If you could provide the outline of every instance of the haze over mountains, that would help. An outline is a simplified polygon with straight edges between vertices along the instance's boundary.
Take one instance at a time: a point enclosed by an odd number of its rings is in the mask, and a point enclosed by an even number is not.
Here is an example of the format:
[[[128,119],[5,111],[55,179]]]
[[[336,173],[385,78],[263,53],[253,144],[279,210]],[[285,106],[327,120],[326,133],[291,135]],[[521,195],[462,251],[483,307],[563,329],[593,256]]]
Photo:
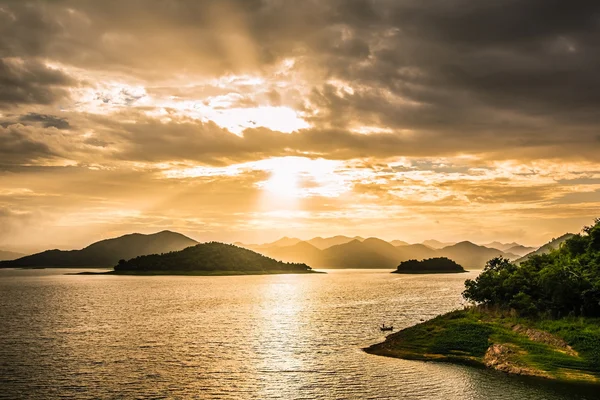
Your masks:
[[[314,268],[396,268],[400,262],[414,259],[419,260],[438,257],[448,257],[466,268],[475,269],[482,268],[489,259],[500,256],[515,260],[537,249],[514,243],[504,243],[494,242],[484,246],[465,241],[457,243],[445,243],[434,240],[428,240],[422,243],[412,244],[399,240],[388,242],[375,237],[367,238],[338,235],[331,237],[316,237],[306,241],[291,237],[284,237],[272,243],[245,245],[241,243],[234,244],[285,262],[304,263]],[[143,255],[167,253],[180,250],[200,243],[195,240],[175,232],[163,231],[158,233],[147,235],[136,233],[97,242],[80,250],[49,250],[20,258],[18,253],[8,254],[14,261],[0,261],[0,267],[112,267],[121,259],[127,260]],[[538,251],[546,251],[544,247]],[[551,244],[557,246],[559,242]]]
[[[260,252],[273,258],[291,262],[304,262],[315,268],[396,268],[400,262],[412,259],[422,260],[427,258],[442,257],[447,257],[468,268],[476,269],[482,268],[487,260],[497,256],[501,256],[514,260],[536,248],[529,248],[515,243],[499,244],[506,249],[515,249],[515,253],[485,246],[477,245],[467,241],[458,243],[444,243],[432,240],[417,244],[409,244],[403,241],[397,240],[389,242],[376,238],[369,238],[365,239],[358,237],[336,236],[329,238],[316,238],[305,241],[295,238],[286,237],[275,242],[259,245],[240,245]]]

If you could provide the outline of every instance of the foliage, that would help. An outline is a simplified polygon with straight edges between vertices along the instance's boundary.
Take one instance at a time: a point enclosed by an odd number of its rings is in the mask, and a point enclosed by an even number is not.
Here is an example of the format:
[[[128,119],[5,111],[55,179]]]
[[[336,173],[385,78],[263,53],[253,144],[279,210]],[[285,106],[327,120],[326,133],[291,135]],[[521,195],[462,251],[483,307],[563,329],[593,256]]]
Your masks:
[[[600,317],[600,219],[596,219],[594,225],[584,228],[582,234],[575,235],[566,241],[558,248],[547,254],[533,256],[518,265],[500,257],[490,260],[480,275],[474,280],[466,280],[463,295],[466,299],[481,304],[513,309],[521,315],[528,316],[545,316],[556,317],[577,316]]]
[[[520,317],[500,309],[479,307],[471,307],[463,310],[457,310],[405,329],[388,336],[385,342],[371,346],[367,351],[377,354],[392,355],[400,358],[445,361],[483,365],[486,352],[492,344],[502,344],[513,350],[508,356],[512,364],[538,370],[558,379],[573,380],[587,380],[585,376],[597,376],[600,372],[600,354],[598,344],[600,340],[600,320],[588,318],[564,318],[557,320],[536,320]],[[527,336],[524,332],[532,329],[570,346],[578,353],[568,353],[560,346]]]
[[[211,242],[189,247],[180,251],[165,253],[160,255],[156,254],[137,257],[127,261],[121,260],[114,268],[116,272],[175,271],[179,272],[192,271],[288,271],[293,272],[308,271],[312,269],[305,264],[291,263],[284,263],[264,256],[250,250],[231,245],[215,242]]]
[[[396,272],[401,273],[420,273],[443,272],[466,272],[463,267],[447,257],[437,257],[435,258],[431,258],[420,261],[414,260],[409,260],[401,262]]]

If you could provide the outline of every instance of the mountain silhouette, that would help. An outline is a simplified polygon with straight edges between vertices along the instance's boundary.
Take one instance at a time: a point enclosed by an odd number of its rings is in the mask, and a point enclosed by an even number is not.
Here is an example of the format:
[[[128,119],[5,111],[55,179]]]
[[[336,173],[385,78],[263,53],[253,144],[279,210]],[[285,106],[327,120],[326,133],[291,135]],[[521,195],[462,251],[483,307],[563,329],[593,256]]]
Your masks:
[[[395,255],[389,251],[382,249],[381,244],[374,241],[367,243],[362,242],[358,240],[354,240],[350,242],[333,246],[323,250],[323,258],[319,267],[322,268],[393,268],[397,266],[398,261]],[[388,243],[389,247],[394,248],[395,247]]]
[[[508,251],[508,249],[518,246],[522,246],[520,244],[515,242],[509,243],[504,243],[496,241],[490,243],[484,244],[482,246],[490,248],[494,248],[503,251]]]
[[[290,246],[274,247],[269,249],[265,249],[263,254],[278,260],[289,262],[301,262],[313,266],[320,265],[323,257],[322,251],[306,241],[302,241]]]
[[[456,262],[466,268],[481,269],[484,267],[487,261],[495,257],[502,256],[511,259],[515,259],[519,257],[514,254],[506,253],[498,249],[480,246],[468,241],[463,241],[451,246],[448,246],[438,250],[439,256],[446,257]]]
[[[108,267],[113,266],[121,259],[130,259],[142,255],[163,253],[180,250],[198,244],[195,240],[178,233],[166,231],[148,235],[136,233],[130,234],[115,238],[103,240],[92,244],[83,249],[66,251],[58,250],[50,250],[9,261],[0,261],[0,267]]]
[[[426,240],[421,243],[433,249],[440,249],[444,247],[450,246],[456,244],[453,242],[441,242],[437,240],[432,239],[430,240]]]
[[[521,257],[534,251],[538,248],[534,247],[530,247],[521,245],[517,245],[504,250],[504,251],[508,253],[511,253],[517,255]]]
[[[438,251],[427,246],[423,244],[414,244],[406,246],[398,246],[397,248],[401,256],[400,259],[402,261],[409,260],[413,259],[420,260],[431,258],[438,256]]]
[[[567,233],[557,238],[555,238],[550,241],[536,250],[531,252],[520,258],[515,261],[515,263],[520,263],[524,261],[533,255],[538,255],[545,254],[549,253],[552,249],[556,249],[564,242],[574,236],[575,234]]]
[[[287,262],[296,262],[305,263],[315,268],[396,268],[400,262],[410,260],[420,260],[441,257],[447,257],[468,268],[475,269],[481,269],[489,259],[500,255],[510,259],[518,258],[518,255],[477,245],[470,242],[463,242],[439,249],[435,249],[423,244],[418,244],[394,246],[393,244],[377,238],[371,237],[361,241],[344,236],[337,236],[332,238],[316,238],[290,246],[270,246],[252,249],[270,257]],[[310,243],[316,243],[322,246],[328,243],[345,242],[322,249]]]
[[[319,249],[323,250],[331,247],[337,245],[348,243],[355,240],[358,241],[362,241],[363,239],[359,237],[353,238],[345,236],[340,235],[328,238],[316,237],[307,241],[310,244]]]

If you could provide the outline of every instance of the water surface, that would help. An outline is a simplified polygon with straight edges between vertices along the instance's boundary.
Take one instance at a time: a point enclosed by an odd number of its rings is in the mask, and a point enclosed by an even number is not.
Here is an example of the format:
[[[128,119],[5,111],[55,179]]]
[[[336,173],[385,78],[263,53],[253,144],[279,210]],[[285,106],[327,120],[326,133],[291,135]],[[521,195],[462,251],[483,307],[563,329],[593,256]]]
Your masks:
[[[125,398],[316,399],[596,399],[592,390],[509,376],[496,372],[446,364],[399,360],[366,354],[360,349],[385,339],[377,327],[383,322],[402,328],[461,306],[461,293],[464,280],[476,274],[422,275],[394,275],[387,271],[333,270],[326,274],[204,277],[168,276],[98,276],[64,275],[68,270],[47,269],[43,270],[0,270],[0,398],[69,399]]]

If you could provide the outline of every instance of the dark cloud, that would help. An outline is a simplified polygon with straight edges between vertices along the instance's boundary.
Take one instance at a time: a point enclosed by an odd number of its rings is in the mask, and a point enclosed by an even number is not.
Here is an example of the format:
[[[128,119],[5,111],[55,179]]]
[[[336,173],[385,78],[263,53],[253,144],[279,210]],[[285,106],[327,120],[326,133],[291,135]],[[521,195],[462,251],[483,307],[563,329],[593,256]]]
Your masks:
[[[85,68],[119,70],[147,77],[164,77],[164,73],[199,73],[217,76],[229,72],[257,71],[286,57],[302,58],[297,67],[320,72],[323,78],[340,78],[364,90],[360,93],[342,98],[317,83],[315,90],[328,100],[318,103],[333,126],[349,120],[378,123],[400,129],[441,129],[457,135],[466,130],[502,133],[513,130],[517,135],[536,134],[513,125],[528,124],[544,130],[556,124],[596,125],[600,123],[596,110],[600,103],[600,2],[580,0],[567,4],[558,0],[503,0],[485,3],[469,0],[436,0],[430,3],[414,0],[246,1],[101,1],[82,0],[43,2],[4,2],[0,16],[0,50],[5,57],[48,58]],[[47,103],[53,99],[48,91],[3,91],[23,101]],[[420,108],[410,107],[409,103],[420,104]]]
[[[299,130],[288,134],[263,128],[246,129],[240,137],[212,122],[203,122],[195,119],[171,116],[170,121],[163,121],[138,113],[125,113],[108,117],[91,116],[77,124],[90,126],[96,132],[94,136],[83,139],[83,143],[91,146],[85,152],[96,153],[94,146],[100,146],[108,151],[108,155],[124,160],[159,162],[185,160],[211,165],[226,165],[277,156],[298,156],[339,160],[366,159],[446,157],[464,154],[475,154],[484,159],[519,159],[524,161],[538,158],[584,160],[597,161],[597,150],[582,139],[566,136],[550,136],[542,134],[522,138],[512,135],[499,135],[470,132],[452,136],[445,131],[428,130],[415,133],[398,132],[361,134],[346,129],[326,128],[315,128]],[[464,141],[468,134],[472,140]]]
[[[19,119],[20,122],[29,123],[38,123],[47,128],[53,127],[59,129],[69,129],[70,125],[67,119],[51,115],[41,114],[32,112],[25,115],[22,115]]]
[[[34,60],[14,58],[0,58],[0,107],[7,107],[16,106],[22,104],[51,104],[65,97],[67,94],[65,87],[75,83],[69,76],[58,70],[50,68],[38,61]]]
[[[0,165],[16,165],[32,163],[37,160],[52,158],[56,155],[47,143],[32,130],[20,125],[12,125],[7,127],[0,127]]]

